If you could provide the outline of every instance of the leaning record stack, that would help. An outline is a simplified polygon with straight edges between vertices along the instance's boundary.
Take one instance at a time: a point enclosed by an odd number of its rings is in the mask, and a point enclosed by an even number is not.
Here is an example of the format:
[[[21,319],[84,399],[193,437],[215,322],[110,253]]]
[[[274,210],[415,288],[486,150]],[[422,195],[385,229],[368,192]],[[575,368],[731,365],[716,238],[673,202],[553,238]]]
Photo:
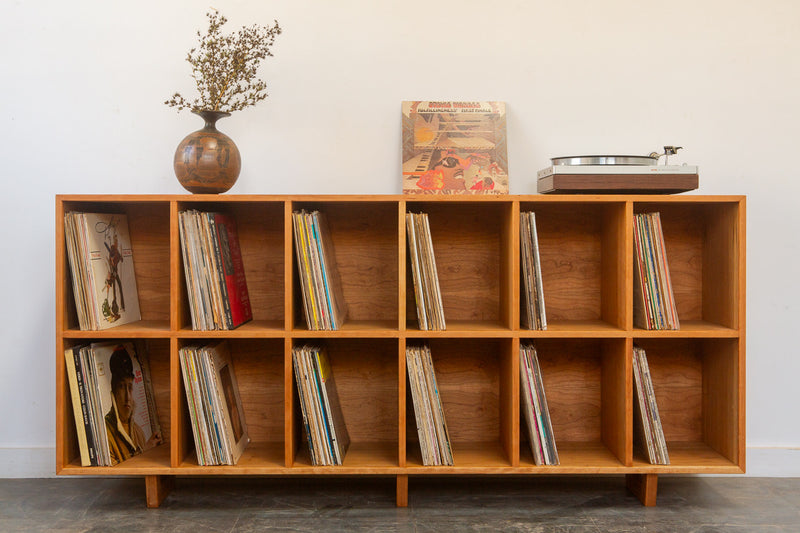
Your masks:
[[[418,320],[420,330],[446,330],[446,325],[437,268],[435,259],[428,215],[424,213],[406,213],[407,237],[414,289]]]
[[[676,330],[680,328],[676,302],[672,286],[660,216],[660,212],[635,214],[634,219],[634,295],[633,310],[634,326],[648,330]]]
[[[427,466],[453,466],[452,448],[439,389],[437,383],[430,349],[427,345],[413,346],[409,345],[406,349],[406,357],[409,386],[413,402],[416,423],[423,464]]]
[[[638,346],[634,346],[633,351],[634,396],[634,424],[636,431],[634,442],[638,450],[643,450],[651,464],[665,465],[670,464],[665,438],[656,401],[652,378],[646,356],[645,351]]]
[[[544,300],[539,247],[535,216],[535,212],[522,212],[520,216],[520,240],[525,309],[525,313],[522,318],[525,327],[534,330],[546,330],[547,326]]]
[[[520,393],[523,411],[529,431],[529,440],[534,459],[535,465],[559,465],[559,459],[543,383],[542,375],[535,347],[529,343],[521,343],[520,348],[520,372],[521,386]]]

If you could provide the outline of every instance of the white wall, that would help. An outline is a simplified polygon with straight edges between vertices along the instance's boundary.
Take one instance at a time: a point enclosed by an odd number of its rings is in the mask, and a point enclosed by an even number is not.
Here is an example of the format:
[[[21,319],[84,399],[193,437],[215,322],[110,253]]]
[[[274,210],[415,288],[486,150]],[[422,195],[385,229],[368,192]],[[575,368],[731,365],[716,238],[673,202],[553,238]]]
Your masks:
[[[278,19],[285,31],[262,70],[271,94],[267,100],[220,122],[219,127],[235,139],[243,155],[243,169],[234,193],[399,193],[400,102],[405,99],[498,99],[507,102],[511,193],[535,193],[534,174],[554,156],[578,153],[648,153],[668,143],[686,147],[677,161],[701,166],[701,194],[748,194],[748,291],[747,444],[751,447],[749,473],[800,475],[799,359],[794,329],[800,322],[794,261],[800,260],[797,153],[800,123],[800,3],[793,0],[729,1],[716,0],[496,1],[453,0],[388,2],[299,0],[271,1],[218,0],[212,4],[228,16],[230,28]],[[0,226],[5,229],[0,267],[0,334],[5,346],[0,361],[0,475],[48,476],[54,471],[54,195],[58,193],[182,193],[170,166],[179,139],[200,126],[199,119],[161,104],[176,90],[191,90],[188,65],[182,60],[205,22],[206,3],[184,0],[123,3],[96,0],[5,2],[0,19],[0,127],[4,197]]]

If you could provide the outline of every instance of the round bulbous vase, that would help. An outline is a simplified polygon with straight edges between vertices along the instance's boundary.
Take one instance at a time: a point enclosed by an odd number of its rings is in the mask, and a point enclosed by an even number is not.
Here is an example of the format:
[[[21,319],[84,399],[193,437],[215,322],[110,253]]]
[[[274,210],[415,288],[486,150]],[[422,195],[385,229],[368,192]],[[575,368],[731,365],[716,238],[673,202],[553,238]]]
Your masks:
[[[216,129],[216,121],[231,114],[227,112],[201,110],[192,112],[204,119],[205,123],[203,128],[186,136],[177,147],[174,158],[174,170],[180,184],[191,193],[199,194],[203,193],[216,194],[226,192],[235,184],[241,170],[241,160],[239,151],[232,139]]]

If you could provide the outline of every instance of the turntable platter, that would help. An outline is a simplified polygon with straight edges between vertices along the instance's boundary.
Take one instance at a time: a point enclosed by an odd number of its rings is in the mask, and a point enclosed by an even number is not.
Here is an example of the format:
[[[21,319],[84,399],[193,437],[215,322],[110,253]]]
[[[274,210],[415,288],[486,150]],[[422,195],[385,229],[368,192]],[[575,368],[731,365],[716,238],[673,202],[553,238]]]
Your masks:
[[[575,156],[557,157],[551,159],[553,165],[568,165],[572,166],[593,165],[625,165],[646,166],[657,165],[660,155],[654,154],[650,156],[618,155],[597,155]]]

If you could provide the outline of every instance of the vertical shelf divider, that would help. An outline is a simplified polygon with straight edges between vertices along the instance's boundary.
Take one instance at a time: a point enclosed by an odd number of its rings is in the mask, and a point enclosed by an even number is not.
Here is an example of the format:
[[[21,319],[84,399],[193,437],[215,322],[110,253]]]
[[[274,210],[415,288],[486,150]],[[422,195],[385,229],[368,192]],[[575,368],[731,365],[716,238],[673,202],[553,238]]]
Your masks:
[[[501,306],[500,315],[505,327],[517,332],[520,327],[520,252],[519,231],[520,204],[518,200],[507,202],[507,208],[503,218],[503,243],[501,247],[501,259],[505,264],[501,266],[501,294],[500,304]]]
[[[629,412],[632,408],[630,391],[631,345],[630,339],[609,339],[603,342],[602,351],[601,406],[601,437],[603,442],[624,466],[629,466],[633,463],[630,455],[631,443],[630,434],[628,430],[630,418]]]
[[[500,392],[501,428],[502,443],[511,467],[518,467],[520,456],[520,380],[519,353],[520,339],[516,335],[506,344],[507,350],[501,362],[501,388]]]
[[[401,200],[397,202],[398,210],[398,230],[397,234],[398,240],[398,322],[397,326],[400,332],[406,332],[406,315],[407,311],[406,304],[406,297],[407,289],[406,285],[407,265],[406,255],[407,251],[405,218],[406,208],[406,200]]]
[[[284,463],[286,468],[293,467],[295,454],[299,444],[297,441],[300,428],[296,427],[296,420],[294,414],[294,382],[292,358],[292,338],[287,335],[284,339]]]
[[[174,333],[180,330],[183,319],[181,307],[181,292],[183,272],[181,272],[181,264],[182,262],[179,223],[178,208],[178,202],[174,201],[169,201],[170,242],[169,246],[170,262],[170,331]]]
[[[402,468],[406,468],[406,448],[407,444],[406,427],[407,420],[406,383],[406,341],[405,337],[400,337],[398,344],[398,466]]]
[[[177,201],[169,200],[169,224],[170,228],[169,249],[170,289],[170,311],[169,315],[170,335],[169,346],[170,368],[170,463],[173,468],[178,468],[188,452],[189,444],[189,439],[185,432],[186,422],[184,417],[186,412],[182,409],[183,401],[183,384],[179,356],[179,342],[176,334],[180,329],[184,320],[181,299],[183,282],[181,268],[182,259],[179,226],[179,206]]]
[[[618,328],[626,329],[628,316],[627,309],[629,300],[628,295],[628,281],[632,279],[628,277],[629,265],[632,256],[628,255],[628,238],[632,233],[631,226],[632,222],[628,219],[629,203],[612,202],[605,206],[603,215],[601,273],[601,316],[602,320]]]
[[[170,424],[171,431],[170,440],[170,463],[173,468],[179,467],[187,453],[190,439],[185,433],[185,412],[182,408],[184,394],[179,355],[179,346],[177,337],[172,337],[169,342],[170,346]]]
[[[294,276],[293,260],[294,256],[293,239],[292,204],[291,198],[284,201],[284,292],[285,296],[284,305],[284,331],[287,333],[292,331],[295,327],[294,318]]]
[[[56,412],[56,469],[60,472],[69,462],[69,433],[68,426],[70,418],[67,407],[67,394],[63,331],[68,328],[66,311],[67,301],[67,273],[65,254],[64,204],[61,197],[57,195],[55,212],[56,230],[55,242],[56,288],[56,369],[55,376]]]
[[[633,330],[633,278],[634,274],[633,265],[634,244],[633,243],[633,202],[629,200],[625,202],[625,210],[623,220],[624,230],[624,240],[619,244],[625,248],[622,250],[624,265],[624,283],[623,287],[624,297],[624,320],[622,324],[628,335],[631,335]]]

